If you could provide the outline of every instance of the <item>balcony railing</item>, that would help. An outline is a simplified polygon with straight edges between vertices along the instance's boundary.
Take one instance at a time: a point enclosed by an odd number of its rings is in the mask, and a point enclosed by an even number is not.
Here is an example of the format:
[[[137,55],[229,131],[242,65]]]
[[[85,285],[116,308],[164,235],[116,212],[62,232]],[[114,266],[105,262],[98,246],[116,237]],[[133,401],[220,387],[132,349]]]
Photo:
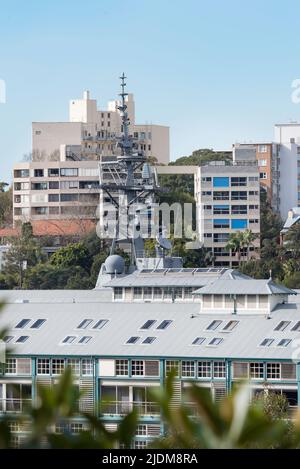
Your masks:
[[[6,413],[10,412],[15,413],[22,413],[29,405],[32,401],[31,399],[17,399],[11,398],[13,399],[8,398],[10,399],[0,399],[0,413]]]
[[[101,413],[107,415],[119,415],[121,416],[130,413],[133,409],[137,410],[140,415],[160,415],[160,408],[158,404],[153,402],[140,402],[136,401],[132,402],[128,401],[110,401],[104,402],[101,406]]]

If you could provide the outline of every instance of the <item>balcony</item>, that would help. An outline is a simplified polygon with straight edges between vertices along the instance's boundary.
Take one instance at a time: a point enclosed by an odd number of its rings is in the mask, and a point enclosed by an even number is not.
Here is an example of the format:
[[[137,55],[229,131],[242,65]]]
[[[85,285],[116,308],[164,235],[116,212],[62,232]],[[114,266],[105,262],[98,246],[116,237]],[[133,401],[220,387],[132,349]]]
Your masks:
[[[10,398],[6,399],[0,399],[0,412],[3,413],[20,413],[24,412],[31,403],[33,401],[30,399],[19,399]]]
[[[155,416],[160,414],[160,408],[158,404],[153,402],[144,402],[132,401],[134,402],[126,401],[108,401],[103,403],[101,407],[101,413],[106,416],[122,416],[126,415],[135,409],[137,410],[140,416]]]

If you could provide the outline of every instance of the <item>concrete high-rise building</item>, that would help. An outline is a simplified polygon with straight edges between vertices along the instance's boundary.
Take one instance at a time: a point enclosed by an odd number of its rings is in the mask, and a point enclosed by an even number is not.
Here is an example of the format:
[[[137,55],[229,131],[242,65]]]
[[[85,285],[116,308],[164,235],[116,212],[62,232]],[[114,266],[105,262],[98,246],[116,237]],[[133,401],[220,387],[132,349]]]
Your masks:
[[[231,234],[240,231],[250,230],[258,236],[249,247],[241,250],[241,259],[258,258],[260,242],[259,236],[260,232],[260,196],[259,173],[257,164],[248,162],[228,164],[218,161],[199,167],[195,183],[195,194],[198,213],[198,228],[200,239],[205,247],[211,251],[214,257],[216,266],[226,266],[235,267],[239,265],[238,253],[227,250],[226,246]]]
[[[233,145],[233,161],[238,163],[240,161],[247,161],[251,163],[257,161],[259,174],[260,186],[266,191],[268,200],[275,211],[279,210],[277,197],[276,186],[277,177],[276,166],[276,160],[274,152],[274,144],[270,142],[266,143],[249,143],[245,144],[237,143]]]
[[[275,124],[275,154],[279,172],[278,184],[279,198],[279,208],[281,216],[284,221],[287,218],[289,210],[300,205],[300,123],[289,123],[285,124]]]
[[[101,156],[119,155],[119,151],[115,138],[122,133],[122,123],[121,114],[118,109],[119,101],[115,100],[108,103],[108,110],[98,110],[96,99],[91,99],[89,91],[85,91],[82,99],[71,100],[69,110],[69,122],[32,122],[32,161],[62,161],[68,159],[90,159],[99,160]],[[130,123],[129,128],[130,133],[137,141],[137,151],[143,151],[146,157],[155,158],[160,164],[169,164],[169,127],[152,124],[135,124],[135,104],[133,94],[128,94],[126,101]]]

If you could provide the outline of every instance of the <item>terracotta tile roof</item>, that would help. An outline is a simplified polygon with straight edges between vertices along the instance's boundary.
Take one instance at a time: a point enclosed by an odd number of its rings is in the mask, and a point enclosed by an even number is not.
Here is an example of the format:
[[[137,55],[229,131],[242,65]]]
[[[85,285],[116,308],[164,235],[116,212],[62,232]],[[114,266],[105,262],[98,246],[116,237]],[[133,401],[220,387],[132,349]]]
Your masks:
[[[92,220],[72,220],[65,219],[61,220],[40,220],[32,221],[33,233],[36,236],[63,236],[82,235],[87,233],[95,229],[96,223]],[[10,227],[0,229],[0,238],[5,237],[14,237],[19,235],[21,230],[20,226],[14,228]]]

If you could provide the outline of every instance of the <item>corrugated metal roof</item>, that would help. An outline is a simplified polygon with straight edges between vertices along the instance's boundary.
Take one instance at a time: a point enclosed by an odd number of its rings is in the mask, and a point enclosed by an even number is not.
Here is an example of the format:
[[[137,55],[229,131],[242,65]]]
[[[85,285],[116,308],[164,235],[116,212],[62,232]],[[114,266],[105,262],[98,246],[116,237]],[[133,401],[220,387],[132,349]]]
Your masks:
[[[0,328],[7,326],[11,329],[11,336],[29,335],[29,339],[23,344],[11,344],[14,353],[22,355],[96,356],[177,357],[214,358],[248,358],[291,359],[295,352],[292,341],[287,347],[277,347],[279,340],[283,338],[299,339],[299,332],[291,331],[291,327],[300,319],[300,305],[296,303],[281,305],[272,312],[270,320],[263,315],[250,315],[242,314],[234,315],[215,313],[199,314],[200,305],[196,303],[116,303],[95,301],[95,292],[85,292],[82,302],[78,292],[78,301],[64,303],[57,296],[57,292],[48,292],[48,303],[45,292],[34,292],[36,301],[22,304],[9,302],[0,316]],[[47,320],[40,329],[31,329],[30,324],[23,329],[12,329],[23,318],[34,320],[42,318]],[[158,338],[150,345],[124,345],[129,337],[134,335],[144,338],[151,335]],[[232,319],[240,321],[238,325],[230,332],[221,331],[226,323]],[[166,330],[156,330],[157,323],[167,318],[173,321]],[[211,321],[216,319],[223,320],[222,324],[214,332],[206,330]],[[155,326],[146,331],[140,331],[141,326],[149,319],[157,320]],[[292,321],[284,331],[274,331],[275,326],[282,320]],[[86,329],[80,330],[76,328],[83,319],[93,319],[93,323]],[[109,319],[108,323],[99,331],[92,328],[98,319]],[[68,345],[61,345],[62,340],[69,334],[77,337],[75,343]],[[275,338],[274,346],[266,347],[258,346],[264,338]],[[218,347],[206,346],[213,337],[220,337],[224,339]],[[78,339],[83,336],[92,336],[91,341],[84,345],[77,344]],[[205,342],[199,346],[190,345],[196,337],[206,337]]]

